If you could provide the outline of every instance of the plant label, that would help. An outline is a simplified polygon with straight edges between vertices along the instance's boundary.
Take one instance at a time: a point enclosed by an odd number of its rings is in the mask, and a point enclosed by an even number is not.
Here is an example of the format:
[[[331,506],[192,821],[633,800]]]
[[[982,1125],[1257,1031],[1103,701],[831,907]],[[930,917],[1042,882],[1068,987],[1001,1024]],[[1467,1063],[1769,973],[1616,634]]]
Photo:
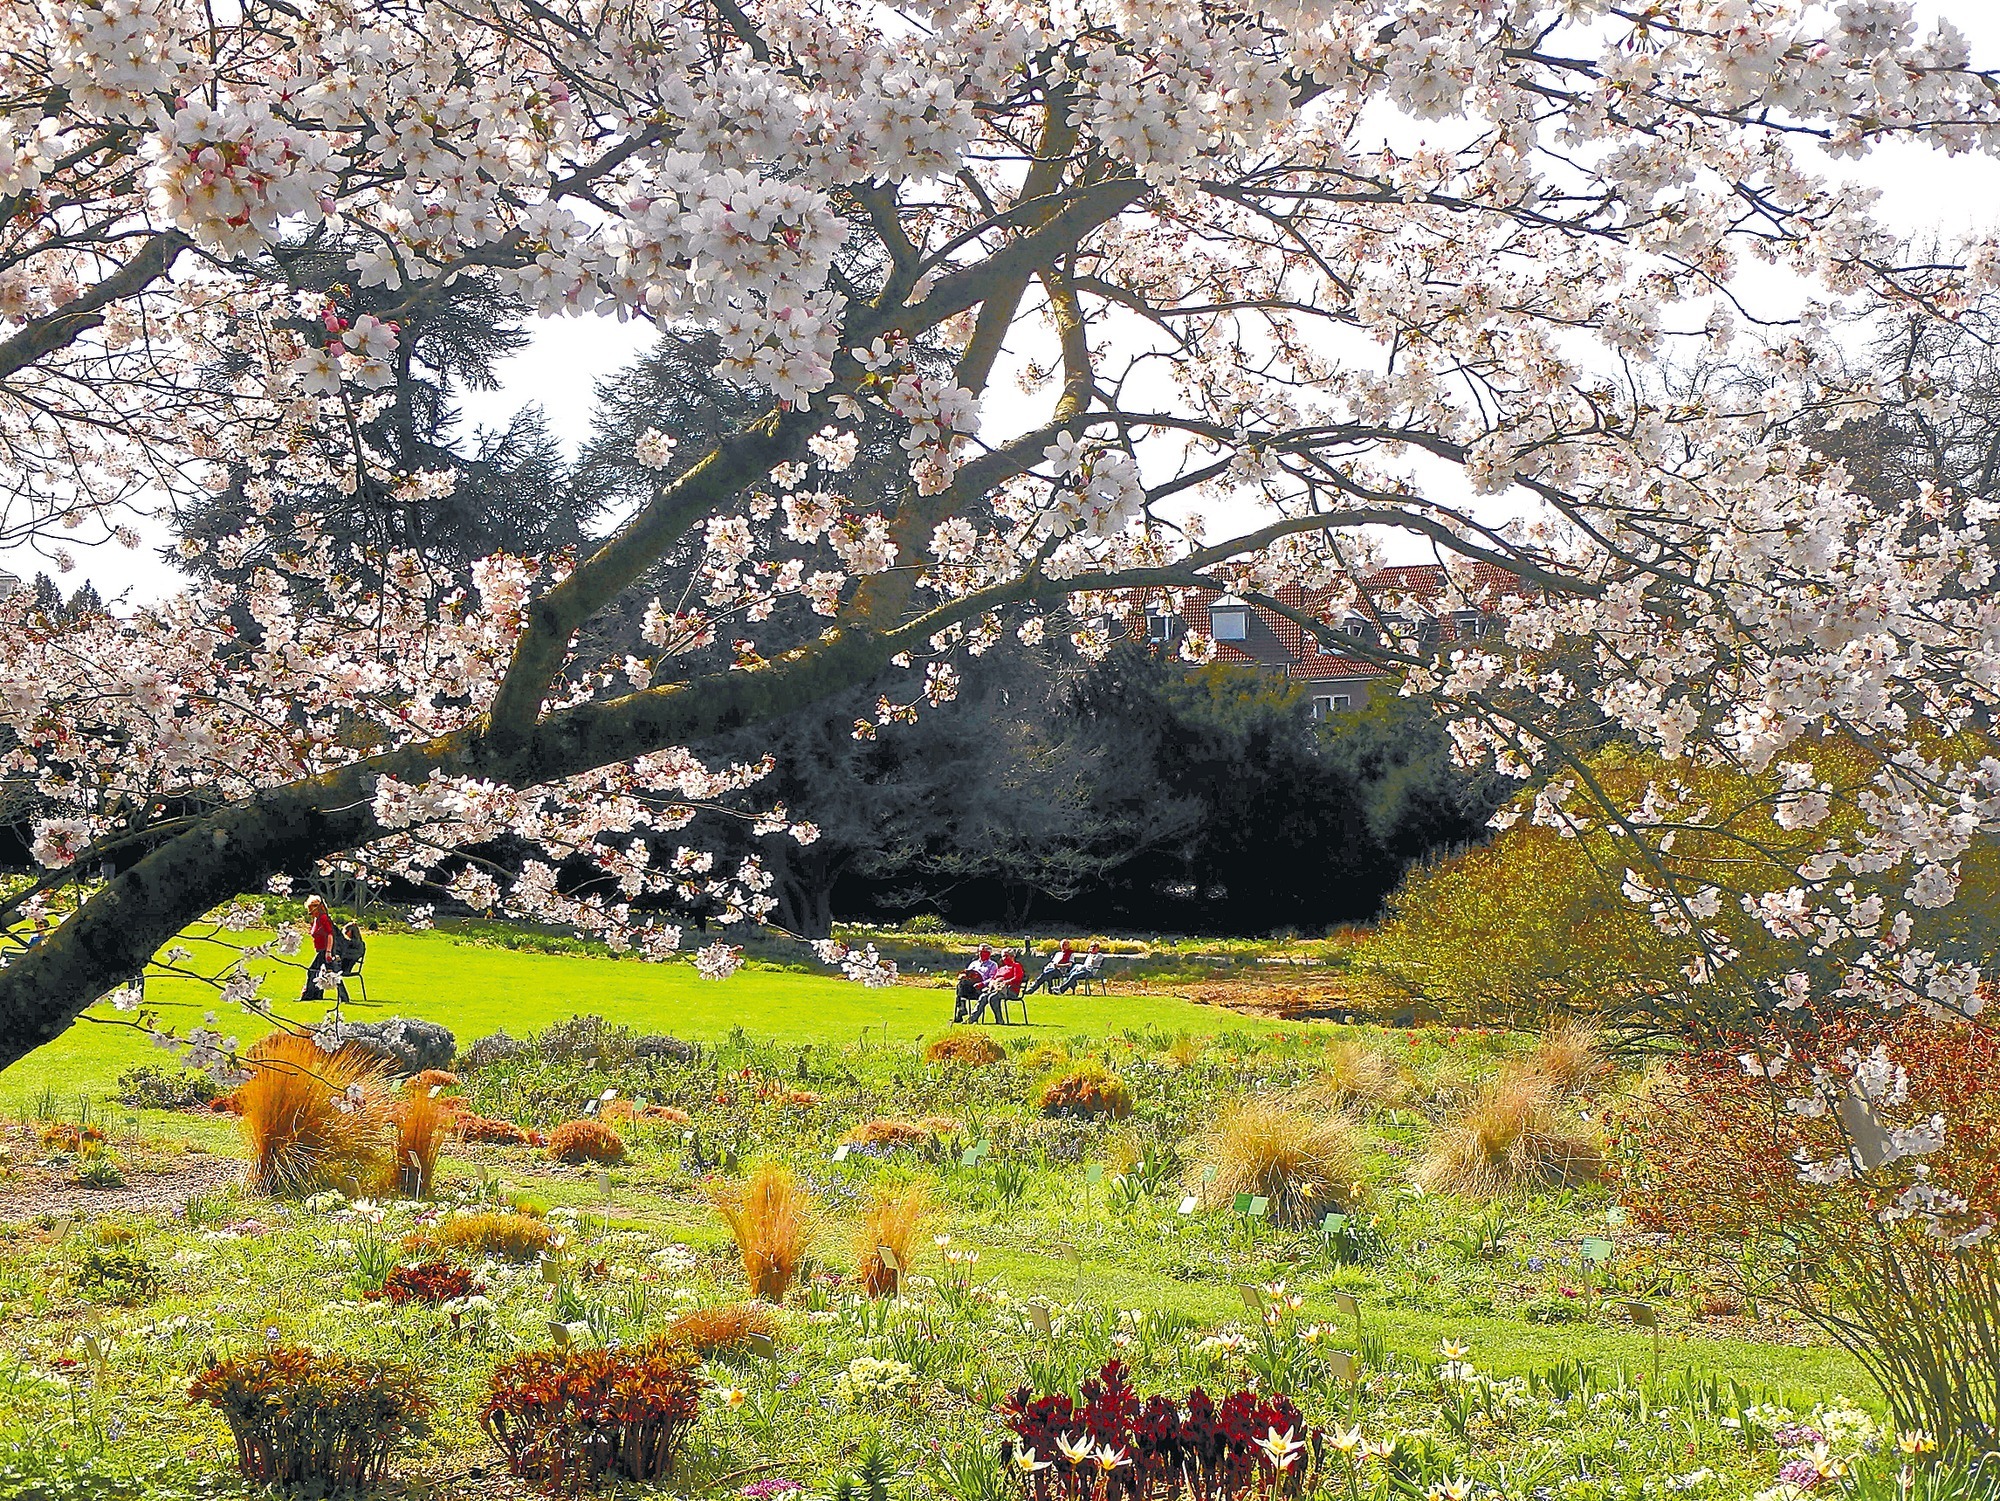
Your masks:
[[[1092,1163],[1085,1168],[1084,1178],[1087,1185],[1096,1186],[1102,1182],[1104,1170],[1102,1164]]]
[[[1044,1338],[1052,1338],[1052,1327],[1048,1307],[1039,1303],[1030,1303],[1025,1305],[1025,1312],[1031,1327]]]
[[[1335,1307],[1341,1314],[1358,1320],[1360,1316],[1360,1306],[1357,1299],[1350,1293],[1336,1291],[1333,1296]]]
[[[1234,1198],[1232,1206],[1234,1213],[1239,1216],[1246,1216],[1250,1211],[1250,1206],[1252,1202],[1252,1195],[1246,1192],[1237,1194]]]
[[[1190,1216],[1195,1212],[1197,1205],[1197,1196],[1190,1194],[1181,1199],[1177,1212],[1182,1216]]]
[[[612,1180],[610,1171],[606,1169],[600,1169],[597,1174],[598,1189],[601,1197],[608,1201],[612,1195]]]
[[[745,1346],[751,1355],[763,1358],[775,1363],[777,1351],[774,1339],[769,1335],[756,1332],[745,1335]]]
[[[975,1146],[966,1150],[963,1154],[961,1160],[961,1167],[968,1169],[975,1168],[981,1159],[981,1153],[979,1148]]]
[[[1323,1234],[1329,1237],[1339,1234],[1346,1228],[1347,1218],[1345,1214],[1337,1212],[1331,1212],[1324,1217],[1320,1227]]]
[[[570,1331],[568,1325],[559,1321],[551,1321],[548,1326],[550,1336],[555,1345],[559,1348],[567,1348],[570,1343]]]
[[[877,1253],[882,1261],[889,1269],[900,1277],[904,1269],[900,1259],[893,1249],[885,1244],[878,1244]]]
[[[562,1267],[559,1259],[544,1257],[540,1261],[540,1279],[544,1284],[557,1285],[563,1280]]]
[[[832,1162],[843,1162],[848,1158],[850,1148],[844,1144],[835,1149],[832,1154]]]
[[[1605,1219],[1608,1227],[1615,1228],[1625,1225],[1627,1221],[1627,1213],[1624,1207],[1619,1205],[1608,1206],[1605,1212]]]
[[[1607,1263],[1614,1253],[1615,1248],[1612,1242],[1603,1238],[1589,1237],[1582,1242],[1580,1254],[1583,1261],[1599,1265]]]
[[[1656,1310],[1648,1304],[1636,1301],[1627,1303],[1623,1306],[1628,1317],[1633,1324],[1644,1328],[1657,1329],[1658,1323]]]
[[[1347,1351],[1334,1350],[1328,1353],[1327,1360],[1329,1371],[1335,1380],[1351,1384],[1356,1378],[1356,1366],[1354,1357]]]
[[[1217,1179],[1217,1168],[1213,1163],[1204,1165],[1203,1172],[1203,1182],[1212,1183]]]
[[[1251,1198],[1247,1212],[1249,1217],[1255,1219],[1262,1219],[1268,1216],[1269,1200],[1264,1196],[1256,1196]]]
[[[1262,1291],[1254,1285],[1246,1284],[1238,1284],[1238,1292],[1251,1312],[1261,1318],[1265,1310],[1265,1300]]]

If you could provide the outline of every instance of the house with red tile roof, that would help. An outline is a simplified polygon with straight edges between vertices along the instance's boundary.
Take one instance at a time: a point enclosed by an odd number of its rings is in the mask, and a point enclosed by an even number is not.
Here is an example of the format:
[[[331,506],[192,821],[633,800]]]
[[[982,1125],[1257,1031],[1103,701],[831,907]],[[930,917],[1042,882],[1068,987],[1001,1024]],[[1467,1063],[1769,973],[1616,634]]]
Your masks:
[[[1399,565],[1365,575],[1352,602],[1335,605],[1347,592],[1282,585],[1271,597],[1282,610],[1216,588],[1160,592],[1147,601],[1144,619],[1130,628],[1157,649],[1174,652],[1191,629],[1206,632],[1216,643],[1215,660],[1283,673],[1309,693],[1315,718],[1365,706],[1376,692],[1394,692],[1396,667],[1370,658],[1364,648],[1413,631],[1424,651],[1456,641],[1479,640],[1500,631],[1505,597],[1526,592],[1518,577],[1499,568],[1479,563],[1455,590],[1441,565]],[[1293,616],[1316,622],[1357,643],[1353,651],[1343,650]]]

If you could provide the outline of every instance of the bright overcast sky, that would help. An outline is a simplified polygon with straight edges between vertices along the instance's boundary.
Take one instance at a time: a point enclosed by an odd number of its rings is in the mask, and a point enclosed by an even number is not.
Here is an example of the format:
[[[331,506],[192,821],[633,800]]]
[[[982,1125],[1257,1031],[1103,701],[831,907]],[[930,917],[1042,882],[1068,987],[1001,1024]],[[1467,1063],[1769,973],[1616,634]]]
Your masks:
[[[649,325],[594,317],[550,320],[540,327],[531,345],[501,367],[504,386],[497,392],[468,394],[460,404],[468,422],[498,427],[519,407],[539,403],[559,437],[573,454],[588,435],[595,385],[631,361],[649,342]],[[1881,147],[1859,162],[1835,163],[1834,175],[1878,190],[1880,219],[1892,229],[1913,234],[1930,228],[1949,237],[1991,229],[2000,217],[2000,160],[1975,156],[1948,157],[1923,146],[1905,143]],[[181,577],[148,546],[132,551],[110,547],[80,551],[75,571],[58,580],[67,593],[87,577],[108,600],[121,594],[135,604],[171,591]],[[1970,38],[1976,65],[2000,69],[2000,5],[1993,0],[1940,0],[1918,8],[1925,16],[1947,15]],[[11,555],[0,551],[0,565],[26,578],[49,568],[46,561],[22,549]]]

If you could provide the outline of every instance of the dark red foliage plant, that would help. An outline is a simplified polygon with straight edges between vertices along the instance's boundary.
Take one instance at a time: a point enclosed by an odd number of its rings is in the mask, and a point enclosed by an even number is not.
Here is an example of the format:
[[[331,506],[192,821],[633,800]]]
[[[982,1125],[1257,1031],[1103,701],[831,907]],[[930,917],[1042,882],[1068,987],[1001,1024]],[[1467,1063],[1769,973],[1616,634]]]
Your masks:
[[[379,1296],[395,1304],[417,1302],[434,1304],[468,1296],[479,1288],[471,1271],[444,1261],[430,1261],[414,1266],[398,1266],[389,1272]]]
[[[1113,1361],[1082,1385],[1075,1401],[1065,1394],[1035,1395],[1023,1386],[1001,1408],[1012,1438],[1002,1442],[1002,1464],[1017,1478],[1026,1501],[1229,1501],[1254,1495],[1300,1496],[1310,1488],[1323,1460],[1324,1439],[1286,1396],[1240,1390],[1215,1401],[1197,1387],[1181,1404],[1161,1395],[1140,1397],[1121,1362]]]
[[[2000,1031],[1984,1023],[1910,1015],[1893,1020],[1848,1014],[1678,1055],[1658,1071],[1622,1130],[1623,1198],[1640,1227],[1664,1232],[1741,1290],[1798,1312],[1856,1355],[1881,1385],[1901,1426],[1926,1430],[1943,1442],[1989,1448],[2000,1442],[2000,1183]]]
[[[527,1353],[494,1368],[480,1422],[515,1476],[553,1492],[577,1492],[609,1477],[638,1483],[669,1478],[698,1416],[701,1388],[697,1357],[679,1342],[659,1338],[623,1349],[556,1348]]]
[[[324,1493],[362,1489],[382,1481],[391,1451],[406,1436],[423,1432],[432,1406],[423,1383],[409,1366],[277,1345],[254,1353],[211,1361],[191,1384],[189,1401],[215,1409],[226,1420],[236,1444],[240,1469],[245,1478],[261,1485],[315,1485]]]

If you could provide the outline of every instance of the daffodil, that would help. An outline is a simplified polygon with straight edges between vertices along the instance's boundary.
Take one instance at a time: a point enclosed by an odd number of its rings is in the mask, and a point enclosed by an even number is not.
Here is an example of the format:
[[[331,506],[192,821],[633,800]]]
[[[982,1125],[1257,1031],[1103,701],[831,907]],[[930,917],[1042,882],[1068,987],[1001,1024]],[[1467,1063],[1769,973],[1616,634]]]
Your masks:
[[[1905,1455],[1916,1456],[1934,1451],[1936,1447],[1935,1441],[1923,1430],[1911,1430],[1899,1435],[1897,1442],[1898,1449]]]

